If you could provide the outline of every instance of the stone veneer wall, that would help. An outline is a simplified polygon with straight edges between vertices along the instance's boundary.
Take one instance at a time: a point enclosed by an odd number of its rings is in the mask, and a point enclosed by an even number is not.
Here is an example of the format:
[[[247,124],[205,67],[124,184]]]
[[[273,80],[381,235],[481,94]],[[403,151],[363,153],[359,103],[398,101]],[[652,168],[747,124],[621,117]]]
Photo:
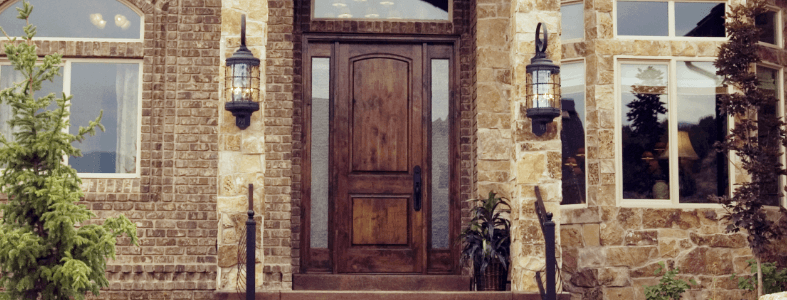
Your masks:
[[[535,32],[539,21],[549,29],[547,55],[555,64],[560,64],[560,2],[556,0],[518,0],[511,3],[511,25],[510,30],[513,42],[510,51],[512,76],[513,94],[509,109],[511,118],[512,138],[510,142],[513,147],[508,155],[514,174],[510,189],[512,194],[512,272],[512,290],[533,292],[538,290],[534,277],[536,272],[543,269],[545,265],[544,240],[534,208],[535,197],[535,187],[538,186],[548,212],[552,212],[557,224],[561,217],[559,205],[561,201],[561,145],[560,138],[561,118],[557,118],[549,124],[545,133],[539,137],[532,133],[531,119],[526,116],[526,67],[535,53]],[[556,238],[559,242],[560,235],[559,223],[556,227]],[[556,257],[560,258],[560,251],[556,251]]]
[[[269,219],[264,216],[267,211],[264,201],[267,191],[264,173],[266,169],[266,147],[264,118],[269,115],[266,91],[266,42],[268,26],[268,5],[266,1],[251,0],[237,1],[221,0],[221,49],[218,79],[219,83],[217,92],[222,100],[218,108],[219,118],[218,180],[219,184],[216,213],[219,221],[219,231],[217,239],[219,276],[216,290],[225,291],[236,291],[238,276],[238,247],[245,247],[244,233],[248,216],[248,184],[254,184],[253,198],[257,228],[256,275],[255,279],[257,288],[261,288],[264,281],[263,270],[263,260],[265,256],[262,248],[264,221]],[[260,71],[260,110],[252,114],[250,126],[244,130],[240,130],[235,124],[235,117],[224,109],[225,65],[226,58],[231,57],[240,45],[241,14],[246,14],[246,45],[253,55],[261,60]]]
[[[743,234],[725,234],[726,224],[719,218],[725,213],[723,209],[674,209],[617,207],[616,200],[615,164],[616,158],[614,139],[616,114],[614,88],[615,78],[613,58],[618,55],[660,57],[715,57],[721,42],[699,41],[663,41],[614,39],[613,34],[613,0],[585,0],[584,5],[585,37],[584,41],[563,45],[562,59],[584,58],[586,66],[586,96],[588,187],[588,208],[563,209],[560,232],[563,260],[562,264],[564,289],[572,294],[572,299],[644,299],[644,285],[655,285],[659,278],[653,275],[660,260],[680,269],[683,278],[694,278],[700,286],[683,294],[684,299],[754,299],[755,295],[738,290],[736,282],[729,278],[732,273],[747,273],[746,260],[752,257]],[[761,46],[760,53],[764,60],[779,65],[785,65],[785,50]],[[770,3],[785,8],[785,1]]]
[[[127,238],[120,238],[117,250],[117,259],[109,262],[106,273],[111,285],[94,299],[211,299],[216,285],[216,244],[217,232],[216,209],[218,148],[218,106],[219,43],[221,10],[221,0],[170,0],[166,1],[128,0],[128,4],[142,12],[145,18],[143,42],[36,41],[39,55],[61,53],[66,58],[127,58],[143,60],[141,137],[138,144],[141,148],[140,178],[83,178],[84,203],[99,216],[94,222],[123,213],[138,226],[139,247],[130,246]],[[2,6],[12,1],[0,1]],[[79,95],[74,95],[74,101],[79,101]]]

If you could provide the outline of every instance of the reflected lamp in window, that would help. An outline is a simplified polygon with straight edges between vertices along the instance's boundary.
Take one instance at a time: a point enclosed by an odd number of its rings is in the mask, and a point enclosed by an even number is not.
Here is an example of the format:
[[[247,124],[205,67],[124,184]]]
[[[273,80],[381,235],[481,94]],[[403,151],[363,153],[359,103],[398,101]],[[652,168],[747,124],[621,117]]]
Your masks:
[[[142,15],[121,2],[114,0],[27,0],[36,8],[30,17],[30,23],[37,25],[37,33],[36,38],[116,39],[142,39],[143,21]],[[16,18],[18,14],[16,7],[21,7],[21,0],[11,5],[7,5],[0,15],[0,25],[11,36],[21,36],[23,33],[22,29],[25,25],[25,20],[20,20]]]
[[[586,165],[585,130],[586,126],[585,117],[585,67],[583,62],[573,62],[571,63],[563,63],[561,67],[562,98],[561,103],[562,127],[561,132],[562,154],[562,192],[563,198],[561,204],[586,204]]]
[[[670,60],[663,63],[620,63],[621,116],[622,184],[623,188],[622,195],[624,200],[635,199],[670,200],[672,204],[687,203],[713,203],[709,196],[721,196],[729,193],[729,169],[727,156],[715,151],[714,144],[724,139],[728,131],[727,116],[718,109],[717,102],[726,91],[712,61],[696,61]],[[668,76],[674,67],[675,77]],[[675,91],[674,95],[667,91]]]
[[[623,199],[669,199],[670,170],[669,157],[667,153],[667,146],[670,142],[668,115],[669,100],[668,93],[668,81],[669,73],[667,64],[653,64],[625,63],[620,66],[621,115]]]
[[[778,12],[774,11],[767,11],[761,14],[760,14],[755,17],[755,21],[756,27],[760,29],[759,41],[765,43],[774,45],[778,45],[779,33],[778,23],[779,16]]]
[[[449,20],[450,4],[450,0],[313,0],[313,18],[328,19],[336,18],[343,19],[364,19],[387,20]]]
[[[779,151],[775,147],[779,147],[779,133],[777,129],[769,130],[767,124],[775,121],[780,116],[778,111],[780,94],[780,69],[757,65],[756,70],[757,78],[759,82],[757,87],[774,102],[765,104],[759,108],[757,113],[758,131],[758,142],[761,149],[765,149],[770,148],[775,151]],[[761,198],[765,199],[766,205],[779,206],[780,191],[778,178],[764,178],[764,186],[761,192]],[[768,161],[773,165],[777,165],[780,162],[778,156],[768,157]]]
[[[575,39],[580,39],[584,38],[584,4],[580,2],[580,3],[569,4],[561,6],[561,27],[562,31],[561,40],[563,41]]]
[[[726,89],[722,85],[722,78],[716,76],[716,70],[712,62],[676,61],[677,81],[677,119],[678,123],[677,148],[679,189],[679,203],[713,203],[707,196],[720,196],[728,194],[728,161],[726,155],[715,152],[714,143],[722,141],[727,133],[727,116],[721,112],[716,104],[720,96],[726,93]],[[671,150],[666,156],[674,155],[675,151]]]

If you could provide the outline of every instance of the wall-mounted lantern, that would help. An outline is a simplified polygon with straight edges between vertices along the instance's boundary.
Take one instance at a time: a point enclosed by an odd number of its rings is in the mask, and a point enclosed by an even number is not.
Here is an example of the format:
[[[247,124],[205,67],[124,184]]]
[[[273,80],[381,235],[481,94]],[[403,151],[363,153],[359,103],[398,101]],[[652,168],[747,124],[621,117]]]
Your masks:
[[[252,113],[259,110],[260,70],[260,59],[256,58],[246,46],[245,29],[246,17],[244,13],[241,17],[241,46],[231,57],[226,59],[225,74],[225,109],[231,112],[236,118],[236,125],[242,130],[249,127]]]
[[[538,23],[535,36],[535,42],[536,52],[529,65],[526,66],[526,106],[527,117],[531,118],[532,122],[532,130],[535,135],[540,136],[546,131],[547,124],[551,123],[555,117],[560,116],[560,78],[559,76],[560,68],[547,58],[546,51],[548,44],[548,33],[545,25]],[[542,25],[543,25],[543,40],[540,36]]]

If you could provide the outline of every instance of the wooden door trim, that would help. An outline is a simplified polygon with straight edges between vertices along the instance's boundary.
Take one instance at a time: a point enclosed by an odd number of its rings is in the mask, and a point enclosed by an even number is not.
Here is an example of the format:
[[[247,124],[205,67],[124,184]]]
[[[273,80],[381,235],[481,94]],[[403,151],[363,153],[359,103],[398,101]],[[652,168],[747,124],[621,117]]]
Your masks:
[[[302,135],[303,147],[301,199],[300,221],[301,233],[299,254],[301,273],[336,273],[337,254],[334,250],[334,229],[332,217],[334,210],[333,201],[329,202],[328,241],[328,250],[320,249],[313,254],[310,248],[310,218],[311,204],[310,193],[311,167],[309,162],[311,146],[311,91],[306,88],[311,86],[311,57],[330,57],[331,78],[336,78],[338,68],[337,45],[347,43],[368,43],[423,44],[430,46],[423,50],[427,55],[422,56],[423,63],[431,68],[431,59],[450,59],[449,67],[453,73],[449,81],[450,139],[452,143],[449,154],[451,168],[450,181],[449,228],[450,236],[457,236],[460,228],[462,199],[458,199],[461,186],[459,181],[461,161],[460,152],[460,131],[461,113],[458,89],[460,77],[459,63],[460,59],[460,41],[458,36],[373,36],[346,34],[304,34],[302,47],[304,55],[302,72],[303,78],[302,92],[304,96],[303,106]],[[434,270],[429,268],[429,261],[437,257],[445,257],[435,254],[429,247],[431,224],[424,224],[423,228],[425,232],[422,250],[426,252],[423,256],[425,266],[422,270],[424,274],[460,274],[461,268],[458,264],[460,246],[449,240],[449,259],[453,262],[450,270]],[[330,259],[330,267],[320,267],[309,264],[313,257]],[[423,72],[425,88],[431,91],[431,76],[426,77],[431,71],[424,67]],[[332,107],[337,92],[331,79],[330,101]],[[442,51],[438,54],[430,50],[439,45],[447,46],[450,51]],[[329,180],[331,186],[335,186],[336,174],[331,173]],[[429,137],[425,132],[423,139],[429,141]],[[332,135],[331,146],[336,145]],[[328,197],[334,198],[333,191]],[[313,50],[315,46],[323,50]],[[431,217],[431,211],[428,211],[429,215],[424,217]],[[335,172],[335,168],[331,168],[330,172]]]

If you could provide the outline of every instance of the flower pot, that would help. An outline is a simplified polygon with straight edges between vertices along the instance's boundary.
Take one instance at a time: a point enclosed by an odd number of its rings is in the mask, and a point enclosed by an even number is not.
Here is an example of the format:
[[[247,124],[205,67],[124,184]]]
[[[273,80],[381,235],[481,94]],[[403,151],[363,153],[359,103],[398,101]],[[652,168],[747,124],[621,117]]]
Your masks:
[[[496,260],[492,260],[487,266],[486,270],[482,274],[477,268],[475,271],[476,291],[505,291],[506,287],[507,274],[506,270],[503,266],[503,264]]]

